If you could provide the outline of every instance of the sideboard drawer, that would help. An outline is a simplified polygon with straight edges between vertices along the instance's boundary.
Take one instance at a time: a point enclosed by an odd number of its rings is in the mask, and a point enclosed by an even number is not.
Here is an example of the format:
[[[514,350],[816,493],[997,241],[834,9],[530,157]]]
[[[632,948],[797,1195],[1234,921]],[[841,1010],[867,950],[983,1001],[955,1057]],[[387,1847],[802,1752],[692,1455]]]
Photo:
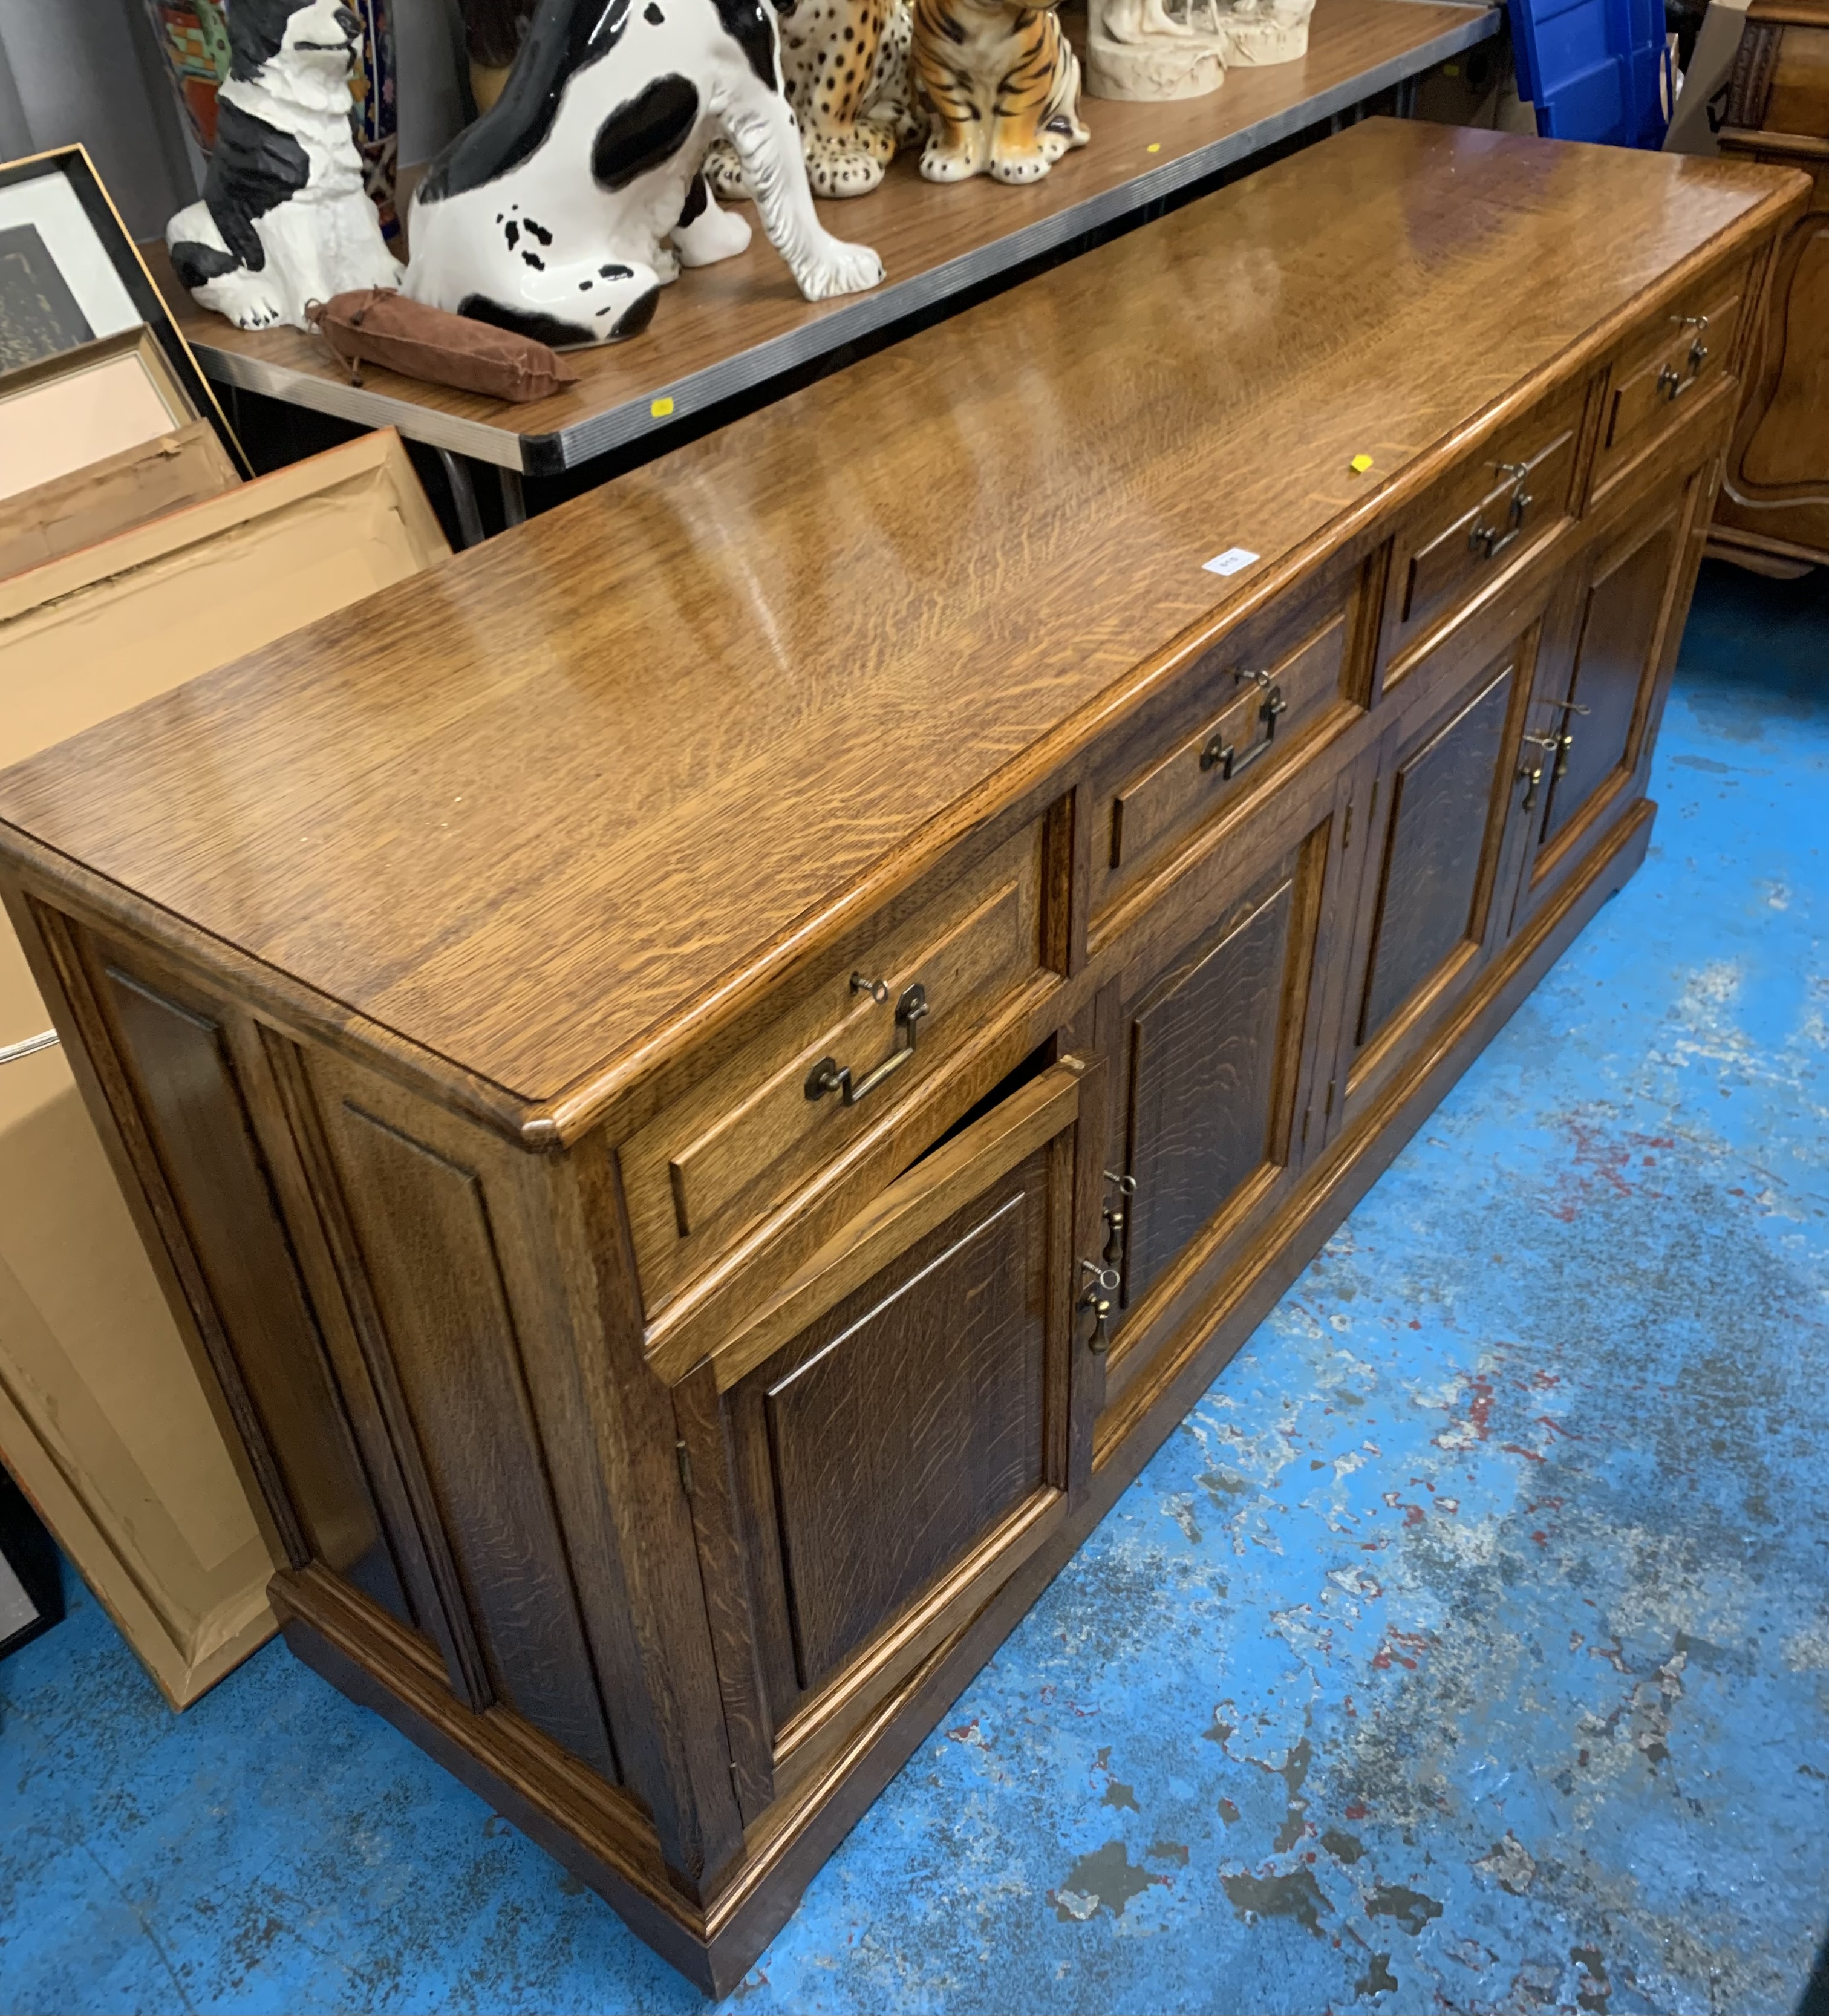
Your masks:
[[[765,1211],[783,1200],[978,1035],[1041,970],[1042,830],[1027,826],[926,904],[866,941],[864,950],[789,989],[763,1010],[759,1031],[709,1068],[622,1147],[621,1165],[644,1302],[650,1315]]]
[[[1724,372],[1734,346],[1748,275],[1744,261],[1727,274],[1712,273],[1672,304],[1667,313],[1645,326],[1626,346],[1614,365],[1595,455],[1592,496],[1598,501],[1642,456],[1682,422]]]
[[[1237,805],[1247,791],[1272,772],[1332,704],[1341,701],[1346,672],[1352,575],[1338,568],[1316,592],[1285,597],[1230,634],[1164,704],[1150,709],[1100,766],[1093,788],[1096,819],[1089,909],[1095,922],[1152,871],[1168,862],[1201,827]]]
[[[1393,544],[1381,653],[1387,689],[1414,663],[1417,650],[1530,554],[1574,512],[1573,491],[1586,389],[1579,381],[1507,428],[1437,484],[1399,531]]]

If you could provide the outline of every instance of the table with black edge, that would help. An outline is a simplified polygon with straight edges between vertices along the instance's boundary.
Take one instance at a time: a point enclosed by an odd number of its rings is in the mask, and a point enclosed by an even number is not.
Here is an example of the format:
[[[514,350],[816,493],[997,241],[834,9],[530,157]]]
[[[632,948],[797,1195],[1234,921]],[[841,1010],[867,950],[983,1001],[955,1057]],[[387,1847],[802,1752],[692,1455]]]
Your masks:
[[[920,178],[916,150],[904,150],[869,196],[820,206],[829,229],[880,251],[887,277],[871,292],[809,304],[761,232],[742,257],[689,272],[666,293],[650,329],[631,342],[570,354],[579,381],[544,400],[515,405],[366,366],[356,385],[319,339],[290,328],[243,332],[191,302],[157,245],[146,254],[204,372],[216,383],[364,427],[391,426],[440,458],[464,543],[484,535],[473,465],[497,470],[504,524],[526,515],[521,478],[566,479],[567,491],[659,453],[744,405],[763,402],[862,344],[875,345],[1082,242],[1090,244],[1309,129],[1346,123],[1380,95],[1394,92],[1402,113],[1420,74],[1498,34],[1501,10],[1419,0],[1317,0],[1306,56],[1288,64],[1230,69],[1219,92],[1200,99],[1148,104],[1082,98],[1091,143],[1064,157],[1039,183],[1013,189],[982,178],[945,187]]]

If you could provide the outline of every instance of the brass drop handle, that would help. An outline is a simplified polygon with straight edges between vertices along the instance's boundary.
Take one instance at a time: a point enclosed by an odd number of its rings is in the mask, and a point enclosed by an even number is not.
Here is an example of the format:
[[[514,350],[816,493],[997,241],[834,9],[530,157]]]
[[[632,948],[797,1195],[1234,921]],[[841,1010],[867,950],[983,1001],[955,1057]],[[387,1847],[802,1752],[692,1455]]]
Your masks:
[[[1594,707],[1583,707],[1579,700],[1553,700],[1550,705],[1559,708],[1563,717],[1563,731],[1557,737],[1557,765],[1550,774],[1559,784],[1569,772],[1569,750],[1575,747],[1575,732],[1569,724],[1570,714],[1591,714]]]
[[[1504,531],[1477,522],[1469,534],[1469,550],[1475,556],[1489,560],[1497,556],[1517,540],[1524,531],[1526,515],[1536,500],[1524,488],[1530,471],[1527,464],[1502,462],[1496,466],[1500,473],[1512,477],[1513,488],[1508,506]]]
[[[1521,738],[1524,742],[1537,746],[1547,754],[1554,754],[1557,760],[1552,775],[1554,780],[1559,780],[1567,774],[1567,751],[1572,742],[1572,735],[1566,731],[1560,734],[1554,733],[1527,733]],[[1525,809],[1530,808],[1528,801]]]
[[[1518,779],[1528,782],[1528,788],[1521,805],[1521,809],[1527,812],[1533,809],[1537,801],[1538,791],[1543,776],[1543,765],[1540,761],[1534,765],[1521,767],[1517,773]]]
[[[1675,401],[1683,391],[1697,381],[1710,353],[1701,337],[1709,326],[1709,318],[1705,315],[1671,318],[1680,326],[1692,328],[1695,332],[1688,355],[1687,376],[1673,365],[1665,365],[1659,373],[1658,388],[1669,401]]]
[[[1244,772],[1268,748],[1274,739],[1278,718],[1287,711],[1287,703],[1277,685],[1266,671],[1237,669],[1233,675],[1239,682],[1255,683],[1264,690],[1265,698],[1258,710],[1258,718],[1266,724],[1263,737],[1240,756],[1234,743],[1227,741],[1224,729],[1215,730],[1201,751],[1199,765],[1203,771],[1219,770],[1222,781],[1229,781]]]
[[[1115,1287],[1115,1277],[1111,1269],[1093,1269],[1096,1278],[1081,1298],[1078,1307],[1093,1314],[1093,1323],[1087,1348],[1094,1356],[1104,1356],[1110,1348],[1109,1322],[1114,1306],[1111,1296]],[[1107,1276],[1113,1276],[1110,1285],[1107,1285]],[[1082,1264],[1091,1268],[1090,1262]]]
[[[805,1083],[805,1097],[815,1102],[830,1092],[837,1091],[845,1107],[855,1107],[901,1069],[914,1056],[919,1022],[931,1011],[924,987],[918,982],[905,989],[896,1005],[896,1047],[863,1078],[854,1082],[849,1065],[841,1067],[829,1055],[815,1065]],[[860,991],[873,992],[867,984]]]
[[[1126,1201],[1136,1194],[1137,1186],[1134,1177],[1106,1168],[1103,1172],[1107,1182],[1118,1191],[1118,1203],[1105,1204],[1103,1213],[1108,1232],[1102,1257],[1114,1293],[1121,1286],[1125,1227],[1127,1222]]]

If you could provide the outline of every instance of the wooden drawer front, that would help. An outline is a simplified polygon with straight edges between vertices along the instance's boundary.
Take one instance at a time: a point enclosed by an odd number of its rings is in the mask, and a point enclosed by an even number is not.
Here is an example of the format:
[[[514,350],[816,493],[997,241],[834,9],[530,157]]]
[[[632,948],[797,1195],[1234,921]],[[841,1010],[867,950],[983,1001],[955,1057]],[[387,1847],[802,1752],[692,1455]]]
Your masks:
[[[1637,337],[1614,365],[1596,450],[1592,495],[1597,502],[1651,448],[1679,426],[1723,373],[1732,351],[1741,308],[1746,272],[1744,265],[1726,276],[1712,275]]]
[[[783,1200],[956,1054],[1041,970],[1041,830],[1026,828],[934,899],[764,1013],[761,1032],[715,1066],[623,1147],[622,1167],[644,1299],[650,1315],[764,1211]],[[813,1096],[809,1085],[826,1060],[849,1071],[854,1106],[837,1086]],[[856,1096],[873,1071],[905,1046],[912,1028],[913,1053],[886,1078]],[[912,989],[920,988],[926,1011],[910,1023],[900,1012]],[[852,974],[882,984],[882,1000],[852,986]]]
[[[1381,654],[1386,689],[1396,683],[1415,662],[1413,655],[1518,565],[1574,513],[1574,481],[1586,387],[1576,384],[1501,434],[1439,484],[1394,540]]]
[[[1071,1340],[1069,1216],[1081,1067],[1056,1064],[913,1168],[802,1269],[769,1309],[715,1359],[748,1589],[772,1773],[816,1735],[846,1727],[1034,1550],[1065,1508]],[[728,1665],[743,1655],[727,1643],[718,1655]]]
[[[1346,673],[1351,575],[1340,575],[1323,592],[1269,610],[1226,639],[1168,705],[1157,710],[1106,765],[1094,801],[1109,819],[1107,848],[1096,837],[1091,908],[1095,920],[1150,873],[1172,861],[1180,847],[1209,822],[1238,805],[1246,792],[1272,773],[1341,695]]]

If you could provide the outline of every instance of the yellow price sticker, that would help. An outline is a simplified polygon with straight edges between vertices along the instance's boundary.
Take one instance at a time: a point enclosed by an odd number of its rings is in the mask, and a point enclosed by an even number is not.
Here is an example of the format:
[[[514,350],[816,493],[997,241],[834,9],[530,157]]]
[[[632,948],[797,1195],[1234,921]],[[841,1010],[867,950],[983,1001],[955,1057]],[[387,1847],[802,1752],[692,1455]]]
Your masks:
[[[1152,155],[1161,152],[1161,142],[1148,143],[1146,149],[1147,153]]]
[[[1363,475],[1373,467],[1374,459],[1371,455],[1362,453],[1352,458],[1349,465],[1352,473],[1356,475]]]
[[[661,397],[653,401],[650,408],[651,416],[659,419],[666,417],[672,414],[675,409],[675,401],[670,397]]]

